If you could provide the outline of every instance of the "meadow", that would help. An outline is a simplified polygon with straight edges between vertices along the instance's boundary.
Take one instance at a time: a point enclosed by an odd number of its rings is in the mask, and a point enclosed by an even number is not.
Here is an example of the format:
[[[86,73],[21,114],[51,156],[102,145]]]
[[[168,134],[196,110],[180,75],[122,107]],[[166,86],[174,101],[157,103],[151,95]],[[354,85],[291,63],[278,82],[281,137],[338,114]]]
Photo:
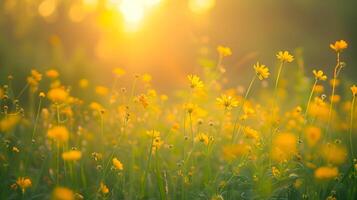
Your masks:
[[[270,56],[275,66],[267,66],[261,61],[249,67],[251,80],[245,87],[226,87],[225,58],[235,55],[229,47],[217,46],[217,62],[213,65],[202,66],[202,73],[187,75],[187,83],[179,90],[164,94],[157,92],[151,83],[153,77],[149,74],[130,74],[121,68],[115,68],[111,76],[111,85],[93,85],[91,80],[84,78],[74,85],[62,85],[60,69],[49,69],[45,71],[31,70],[26,80],[20,80],[13,73],[0,81],[0,112],[0,164],[0,199],[46,199],[61,200],[84,199],[202,199],[218,200],[243,199],[357,199],[356,124],[355,99],[357,95],[357,86],[340,77],[348,61],[344,59],[344,51],[348,51],[348,43],[342,39],[320,48],[335,56],[337,61],[330,66],[309,71],[300,66],[302,58],[290,51],[280,51]],[[130,86],[125,88],[122,78],[129,75],[131,81]],[[15,91],[11,85],[23,83],[23,89]],[[289,68],[293,68],[294,73],[284,73]],[[25,96],[26,102],[20,101]],[[327,78],[326,73],[333,75]]]

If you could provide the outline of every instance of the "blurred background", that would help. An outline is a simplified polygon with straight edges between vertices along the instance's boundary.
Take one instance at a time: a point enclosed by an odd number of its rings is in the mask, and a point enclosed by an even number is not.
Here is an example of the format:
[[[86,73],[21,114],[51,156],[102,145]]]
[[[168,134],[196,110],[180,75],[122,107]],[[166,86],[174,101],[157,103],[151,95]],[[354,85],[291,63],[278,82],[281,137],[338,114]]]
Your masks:
[[[3,84],[8,74],[14,75],[19,88],[23,87],[27,75],[32,67],[41,71],[51,68],[57,69],[66,84],[77,84],[78,80],[85,77],[93,80],[98,84],[109,84],[112,70],[117,67],[125,69],[129,75],[148,73],[153,76],[153,85],[160,90],[166,92],[182,86],[186,80],[186,75],[190,73],[200,73],[202,65],[214,65],[217,59],[216,46],[221,45],[230,47],[233,52],[232,56],[225,58],[224,65],[231,80],[237,82],[244,81],[247,73],[252,73],[252,66],[257,60],[273,68],[276,63],[275,53],[280,50],[298,51],[303,55],[305,68],[310,72],[313,68],[324,69],[329,76],[332,72],[335,62],[335,53],[329,48],[329,44],[337,40],[344,39],[349,43],[349,47],[343,54],[343,61],[348,63],[341,76],[356,81],[357,73],[357,23],[357,1],[353,0],[338,1],[334,0],[315,1],[309,0],[151,0],[0,0],[0,79]]]

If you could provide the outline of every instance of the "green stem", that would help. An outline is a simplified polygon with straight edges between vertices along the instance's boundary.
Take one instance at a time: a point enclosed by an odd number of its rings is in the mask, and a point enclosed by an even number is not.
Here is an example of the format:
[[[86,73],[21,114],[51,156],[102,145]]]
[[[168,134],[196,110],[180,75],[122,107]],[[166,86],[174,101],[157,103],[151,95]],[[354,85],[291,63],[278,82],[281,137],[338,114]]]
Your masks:
[[[311,91],[310,94],[307,105],[306,110],[304,115],[306,119],[307,112],[308,113],[312,97],[317,83],[318,79],[317,80],[316,78]]]
[[[137,81],[138,79],[139,78],[135,77],[132,87],[131,93],[130,100],[131,101],[134,95]]]
[[[327,139],[329,135],[328,134],[330,126],[330,124],[332,117],[333,103],[333,99],[335,95],[335,91],[337,75],[338,68],[340,64],[340,55],[338,51],[337,54],[337,61],[336,65],[334,69],[333,79],[332,92],[330,99],[330,104],[329,108],[328,121],[326,131],[327,135]]]
[[[146,164],[146,167],[144,172],[144,176],[142,180],[141,193],[141,197],[144,197],[146,189],[145,186],[146,188],[146,181],[149,168],[152,156],[152,152],[154,139],[154,136],[152,136],[152,138],[149,151],[148,160]],[[154,135],[154,131],[153,129],[153,133]]]
[[[273,119],[271,123],[270,139],[270,147],[272,147],[273,137],[273,135],[275,131],[274,125],[275,117],[275,109],[278,99],[278,86],[282,70],[284,62],[281,62],[279,67],[277,77],[275,83],[274,92],[274,96],[275,98],[273,102],[272,109],[272,119]],[[271,156],[269,156],[269,165],[270,169],[272,167],[272,163]]]
[[[277,78],[275,82],[274,94],[277,101],[277,93],[278,85],[280,78],[284,62],[281,62],[281,63],[278,70]]]
[[[42,102],[42,97],[40,97],[39,103],[37,111],[35,120],[34,125],[33,134],[32,132],[31,143],[34,138],[35,134],[35,133],[37,129],[37,125],[40,111]]]
[[[156,176],[158,187],[159,192],[160,196],[160,199],[166,199],[165,191],[162,177],[160,172],[159,159],[158,152],[156,152],[155,159],[155,168]]]
[[[23,89],[22,87],[22,89],[18,95],[17,94],[16,99],[19,99],[28,87],[29,85],[29,83],[27,83],[24,87]]]
[[[247,89],[243,102],[242,106],[244,106],[244,104],[247,99],[252,87],[254,82],[255,82],[256,79],[256,75],[254,75]]]
[[[239,118],[240,115],[244,108],[245,103],[247,99],[253,85],[256,79],[256,75],[254,74],[253,78],[252,78],[248,87],[242,103],[241,107],[238,111],[235,121],[234,125],[233,130],[231,141],[232,143],[234,142],[235,134]],[[239,135],[239,132],[238,133]]]

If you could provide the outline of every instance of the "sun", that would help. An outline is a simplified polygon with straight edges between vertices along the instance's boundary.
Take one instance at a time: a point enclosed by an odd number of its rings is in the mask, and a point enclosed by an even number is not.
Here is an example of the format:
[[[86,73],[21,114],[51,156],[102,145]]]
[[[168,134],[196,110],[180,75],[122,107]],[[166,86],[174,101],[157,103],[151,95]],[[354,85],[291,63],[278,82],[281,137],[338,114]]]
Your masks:
[[[143,19],[144,15],[145,5],[143,0],[124,0],[120,3],[119,8],[119,9],[122,14],[125,21],[126,22],[132,24],[136,24],[140,22]]]
[[[138,27],[142,22],[145,18],[145,17],[148,13],[148,11],[160,3],[161,3],[162,0],[111,0],[111,5],[115,6],[122,16],[124,21],[127,28],[131,29],[134,27]]]
[[[216,1],[214,0],[189,0],[188,4],[189,8],[192,12],[197,14],[201,14],[205,13],[210,10],[215,6]]]

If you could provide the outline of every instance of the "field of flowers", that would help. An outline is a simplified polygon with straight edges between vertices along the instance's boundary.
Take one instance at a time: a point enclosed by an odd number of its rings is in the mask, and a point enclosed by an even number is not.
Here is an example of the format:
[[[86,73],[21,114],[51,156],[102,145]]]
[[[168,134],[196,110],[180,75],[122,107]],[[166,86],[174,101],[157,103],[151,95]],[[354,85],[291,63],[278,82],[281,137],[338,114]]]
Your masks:
[[[356,123],[357,115],[355,102],[357,87],[351,81],[340,78],[347,61],[344,57],[344,51],[348,50],[347,41],[340,40],[320,48],[336,55],[336,63],[331,63],[331,67],[318,68],[310,72],[301,67],[302,59],[297,52],[280,51],[270,57],[277,65],[269,67],[258,61],[251,68],[251,81],[243,88],[225,86],[226,77],[224,63],[226,57],[234,55],[229,47],[217,46],[217,61],[215,65],[203,66],[202,74],[187,75],[187,84],[180,90],[161,95],[152,87],[150,74],[130,74],[120,68],[114,68],[112,75],[112,85],[102,86],[92,85],[92,81],[84,78],[78,81],[77,85],[62,85],[60,70],[50,69],[46,71],[32,70],[26,80],[19,80],[15,74],[9,74],[6,79],[0,80],[0,199],[48,199],[61,200],[84,199],[198,199],[222,200],[237,199],[357,199]],[[131,87],[125,87],[121,79],[125,76],[131,76]],[[15,91],[12,86],[14,82],[24,84],[22,91]],[[19,101],[27,95],[26,102]],[[293,67],[293,73],[286,70]],[[332,77],[325,76],[332,72]]]

